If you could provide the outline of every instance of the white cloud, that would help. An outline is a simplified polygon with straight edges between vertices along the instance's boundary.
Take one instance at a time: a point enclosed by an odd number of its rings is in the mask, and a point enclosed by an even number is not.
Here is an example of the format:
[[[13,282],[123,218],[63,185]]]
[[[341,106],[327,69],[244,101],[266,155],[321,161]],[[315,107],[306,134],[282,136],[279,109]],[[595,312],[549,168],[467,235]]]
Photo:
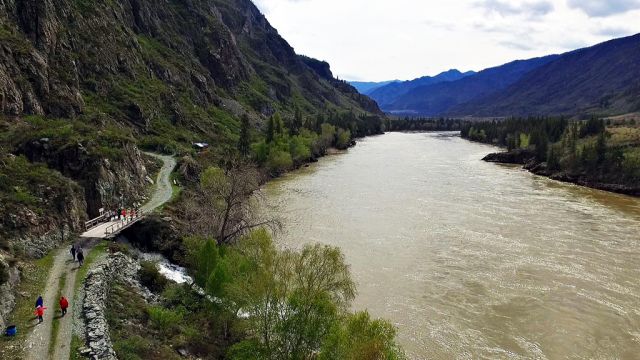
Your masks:
[[[610,15],[629,12],[628,11],[640,9],[640,0],[610,0],[606,1],[596,0],[568,0],[569,6],[583,11],[589,15],[595,17],[605,17]]]
[[[568,51],[580,46],[592,45],[612,38],[640,32],[639,12],[629,4],[639,1],[619,0],[596,2],[610,4],[615,10],[599,11],[586,1],[581,1],[578,8],[573,0],[322,0],[255,0],[257,4],[280,34],[300,53],[328,61],[334,73],[342,78],[368,80],[407,79],[434,74],[452,68],[463,70],[479,70],[514,60]]]
[[[550,1],[542,0],[520,3],[502,0],[483,0],[475,3],[476,6],[483,8],[488,12],[495,12],[503,16],[523,15],[532,18],[543,16],[553,11],[554,7],[553,3]]]

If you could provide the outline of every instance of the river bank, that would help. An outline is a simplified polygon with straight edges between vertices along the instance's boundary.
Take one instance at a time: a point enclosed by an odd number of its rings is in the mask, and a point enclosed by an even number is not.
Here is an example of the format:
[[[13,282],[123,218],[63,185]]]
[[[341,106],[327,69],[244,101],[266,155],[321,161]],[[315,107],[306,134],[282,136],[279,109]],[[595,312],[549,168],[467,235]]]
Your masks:
[[[482,160],[487,162],[509,164],[522,165],[524,169],[536,175],[548,177],[553,180],[610,192],[638,197],[640,197],[640,187],[636,187],[623,184],[602,182],[586,173],[578,174],[573,174],[569,172],[549,169],[547,162],[538,161],[534,152],[526,149],[515,149],[510,151],[491,153],[485,156]]]

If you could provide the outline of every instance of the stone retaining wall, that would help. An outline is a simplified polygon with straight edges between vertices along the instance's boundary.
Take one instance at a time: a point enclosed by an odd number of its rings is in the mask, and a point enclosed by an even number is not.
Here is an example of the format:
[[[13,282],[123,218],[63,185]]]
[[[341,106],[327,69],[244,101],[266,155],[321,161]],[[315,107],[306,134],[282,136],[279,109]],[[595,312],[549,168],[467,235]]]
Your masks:
[[[117,253],[108,256],[106,260],[96,265],[88,274],[84,285],[85,297],[82,311],[85,324],[85,332],[87,348],[82,350],[82,354],[92,359],[109,360],[117,359],[109,334],[109,328],[106,316],[106,304],[110,287],[116,280],[126,282],[140,289],[140,285],[136,279],[140,266],[138,262],[121,253]]]

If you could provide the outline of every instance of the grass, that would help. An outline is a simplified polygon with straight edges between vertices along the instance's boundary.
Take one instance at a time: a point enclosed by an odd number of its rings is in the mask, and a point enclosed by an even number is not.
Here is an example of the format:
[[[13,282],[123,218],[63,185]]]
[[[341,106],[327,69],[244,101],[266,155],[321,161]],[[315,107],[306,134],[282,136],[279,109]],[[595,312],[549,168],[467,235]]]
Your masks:
[[[635,127],[621,126],[614,127],[608,127],[607,130],[611,135],[610,142],[614,145],[640,145],[640,128]]]
[[[74,293],[76,293],[85,280],[88,272],[91,266],[96,260],[100,256],[106,253],[108,248],[108,241],[104,240],[94,246],[85,257],[84,265],[77,270],[74,288]]]
[[[182,189],[178,184],[177,186],[178,178],[178,174],[174,172],[170,175],[170,179],[172,190],[172,196],[170,200],[169,199],[169,203],[172,203],[176,201],[179,197],[182,190]]]
[[[52,324],[51,336],[51,340],[49,344],[49,355],[52,356],[54,351],[58,336],[60,324],[61,319],[54,316]],[[60,299],[62,295],[62,290],[64,289],[66,282],[66,275],[64,272],[59,279],[58,291],[55,300]],[[50,311],[56,311],[54,306]]]
[[[23,348],[22,343],[26,338],[29,333],[29,329],[33,326],[33,321],[34,317],[33,313],[35,300],[42,292],[47,280],[48,275],[54,261],[55,251],[51,251],[46,257],[38,260],[25,262],[23,265],[22,278],[17,290],[16,308],[10,317],[8,323],[17,326],[18,332],[16,337],[10,338],[3,336],[0,339],[0,359],[21,359]]]
[[[85,345],[83,341],[78,335],[74,334],[72,335],[71,344],[71,348],[69,360],[84,360],[87,358],[83,356],[76,350],[79,348]]]

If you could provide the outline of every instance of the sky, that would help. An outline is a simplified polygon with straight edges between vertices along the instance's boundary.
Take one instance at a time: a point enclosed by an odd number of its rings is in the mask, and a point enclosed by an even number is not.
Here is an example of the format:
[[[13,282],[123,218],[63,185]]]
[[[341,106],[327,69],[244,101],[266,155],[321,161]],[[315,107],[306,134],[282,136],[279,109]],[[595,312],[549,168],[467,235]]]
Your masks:
[[[599,43],[614,38],[640,33],[640,0],[437,0],[253,0],[270,22],[298,53],[329,62],[334,74],[342,79],[362,81],[405,80],[438,73],[454,68],[463,71],[477,71],[511,61],[564,52]]]

